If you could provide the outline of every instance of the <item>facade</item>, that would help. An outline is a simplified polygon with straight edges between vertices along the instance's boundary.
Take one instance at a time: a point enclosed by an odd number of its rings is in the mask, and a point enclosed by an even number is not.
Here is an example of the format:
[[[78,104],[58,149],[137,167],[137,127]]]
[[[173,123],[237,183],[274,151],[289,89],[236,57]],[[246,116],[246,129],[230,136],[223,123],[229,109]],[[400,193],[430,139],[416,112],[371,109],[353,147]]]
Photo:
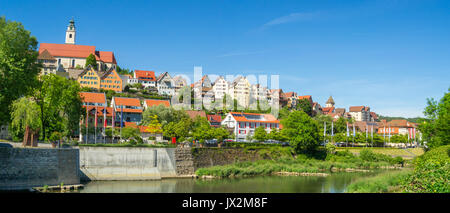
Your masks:
[[[157,78],[156,85],[157,83],[158,94],[162,95],[166,95],[173,96],[175,93],[175,84],[172,78],[169,74],[168,72],[165,72],[160,75]]]
[[[390,134],[393,135],[399,134],[401,135],[405,135],[412,134],[416,129],[417,125],[406,120],[393,120],[387,123],[384,119],[383,121],[379,123],[378,134],[384,134],[388,135],[389,133],[389,128],[390,130]]]
[[[116,116],[115,117],[115,122],[119,124],[117,127],[121,126],[120,125],[121,119],[123,119],[123,122],[133,122],[137,123],[141,122],[142,118],[143,108],[139,99],[137,98],[115,97],[113,97],[111,101],[111,106],[113,109]]]
[[[38,60],[44,63],[40,74],[47,74],[51,73],[56,74],[56,70],[67,72],[71,68],[83,69],[86,63],[86,58],[91,54],[95,55],[97,62],[97,66],[100,70],[104,71],[112,68],[116,68],[117,63],[113,52],[101,51],[97,51],[95,46],[77,45],[75,42],[76,32],[73,19],[71,20],[66,32],[65,44],[40,43]]]
[[[364,106],[353,106],[349,107],[349,115],[356,121],[371,121],[370,116],[370,107]]]
[[[236,112],[230,112],[221,122],[222,125],[228,128],[233,129],[236,139],[246,139],[248,135],[253,136],[256,128],[263,126],[268,133],[274,129],[280,129],[280,123],[273,115],[269,114],[246,113]]]
[[[186,86],[188,86],[186,79],[185,80],[182,76],[178,75],[173,78],[174,86],[174,90],[177,95],[181,89],[182,88]]]
[[[284,93],[284,98],[288,99],[287,100],[287,104],[288,108],[292,108],[290,109],[296,108],[297,104],[297,99],[300,99],[307,98],[311,99],[311,103],[312,105],[312,101],[311,96],[307,97],[308,96],[301,96],[299,97],[296,92],[286,92],[288,93]],[[301,97],[303,98],[300,98]]]
[[[107,71],[99,71],[95,70],[90,66],[88,66],[79,76],[77,81],[79,82],[82,87],[87,87],[97,89],[112,90],[116,92],[122,92],[123,88],[123,84],[122,79],[117,73],[115,69],[111,68]]]
[[[249,82],[245,77],[240,76],[234,80],[230,86],[229,93],[232,99],[238,100],[237,101],[239,107],[240,106],[246,108],[249,106],[250,102],[250,92],[251,86]]]
[[[212,85],[212,90],[214,93],[215,100],[216,99],[223,99],[226,94],[228,94],[229,89],[229,85],[228,81],[225,80],[223,76],[219,76],[215,81],[213,87]]]

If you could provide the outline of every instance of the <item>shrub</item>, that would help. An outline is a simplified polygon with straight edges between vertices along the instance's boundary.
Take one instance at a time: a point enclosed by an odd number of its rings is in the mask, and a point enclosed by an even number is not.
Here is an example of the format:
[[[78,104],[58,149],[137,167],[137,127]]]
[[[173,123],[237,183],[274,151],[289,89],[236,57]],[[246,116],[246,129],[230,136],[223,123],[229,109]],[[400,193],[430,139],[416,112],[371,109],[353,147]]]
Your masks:
[[[413,174],[406,178],[403,184],[404,189],[408,192],[431,193],[429,192],[450,193],[450,157],[449,155],[450,145],[446,145],[432,149],[416,159],[414,160],[415,168]]]

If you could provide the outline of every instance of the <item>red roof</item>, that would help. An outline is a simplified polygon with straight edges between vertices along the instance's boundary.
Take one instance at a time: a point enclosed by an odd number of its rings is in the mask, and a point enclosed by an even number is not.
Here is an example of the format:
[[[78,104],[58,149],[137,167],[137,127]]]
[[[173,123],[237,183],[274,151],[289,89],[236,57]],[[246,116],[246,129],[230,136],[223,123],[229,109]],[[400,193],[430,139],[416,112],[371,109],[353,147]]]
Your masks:
[[[209,122],[220,122],[222,121],[222,117],[219,115],[207,115],[207,118]]]
[[[366,108],[363,106],[351,106],[350,108],[349,106],[349,111],[352,112],[360,112],[364,110]]]
[[[191,119],[195,119],[198,116],[206,118],[206,114],[205,111],[195,111],[189,110],[185,112],[189,115],[189,116]]]
[[[116,106],[132,106],[141,107],[141,104],[139,99],[137,98],[133,98],[117,97],[113,97],[114,102]]]
[[[136,78],[149,81],[156,81],[156,79],[154,71],[135,70],[134,73]]]
[[[234,112],[230,112],[234,119],[239,122],[247,122],[266,123],[280,123],[273,115],[269,114],[250,113]],[[244,116],[249,115],[249,116],[253,115],[257,115],[265,117],[264,118],[264,120],[251,120]]]
[[[85,92],[80,92],[80,95],[83,101],[83,102],[88,103],[102,103],[106,104],[106,97],[104,93]]]
[[[147,106],[147,107],[156,106],[163,104],[164,106],[169,107],[170,105],[169,101],[167,100],[156,100],[148,99],[146,100],[145,101],[145,102]]]
[[[97,51],[95,46],[78,45],[72,44],[59,44],[45,43],[41,43],[39,49],[39,54],[43,53],[46,49],[52,56],[66,57],[83,58],[87,58],[91,54],[95,55],[96,59],[108,63],[112,63],[117,64],[113,52],[101,51]]]
[[[114,56],[114,53],[113,52],[105,51],[96,51],[96,56],[98,56],[99,60],[100,60],[106,63],[110,63],[117,64],[116,60]]]
[[[326,107],[322,108],[323,115],[324,114],[328,114],[333,112],[334,111],[334,107]]]

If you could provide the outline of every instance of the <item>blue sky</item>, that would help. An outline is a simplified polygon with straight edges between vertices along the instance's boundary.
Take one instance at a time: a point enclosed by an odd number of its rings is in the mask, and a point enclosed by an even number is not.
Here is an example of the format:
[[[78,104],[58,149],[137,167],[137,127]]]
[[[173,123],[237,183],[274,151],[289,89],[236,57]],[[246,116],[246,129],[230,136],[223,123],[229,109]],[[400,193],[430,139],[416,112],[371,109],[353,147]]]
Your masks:
[[[280,74],[280,88],[286,91],[295,91],[302,95],[312,95],[313,99],[323,105],[331,94],[339,108],[362,105],[370,106],[371,110],[383,115],[413,117],[421,116],[428,97],[440,99],[450,86],[450,1],[424,0],[322,1],[167,1],[6,1],[0,0],[0,15],[22,23],[42,43],[64,43],[65,30],[69,20],[74,16],[77,29],[77,44],[94,45],[100,50],[115,52],[119,66],[132,69],[154,70],[158,73],[166,71],[171,73],[192,75],[194,66],[202,66],[205,74],[235,75],[262,74]]]

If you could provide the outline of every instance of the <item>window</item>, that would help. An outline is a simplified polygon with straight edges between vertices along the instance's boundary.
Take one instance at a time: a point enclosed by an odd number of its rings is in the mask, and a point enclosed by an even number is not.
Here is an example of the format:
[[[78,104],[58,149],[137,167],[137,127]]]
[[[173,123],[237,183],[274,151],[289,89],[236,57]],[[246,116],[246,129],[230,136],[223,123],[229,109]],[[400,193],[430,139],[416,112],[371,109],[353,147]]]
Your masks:
[[[72,38],[72,34],[69,34],[69,38]],[[72,28],[72,27],[71,26],[71,28]]]

